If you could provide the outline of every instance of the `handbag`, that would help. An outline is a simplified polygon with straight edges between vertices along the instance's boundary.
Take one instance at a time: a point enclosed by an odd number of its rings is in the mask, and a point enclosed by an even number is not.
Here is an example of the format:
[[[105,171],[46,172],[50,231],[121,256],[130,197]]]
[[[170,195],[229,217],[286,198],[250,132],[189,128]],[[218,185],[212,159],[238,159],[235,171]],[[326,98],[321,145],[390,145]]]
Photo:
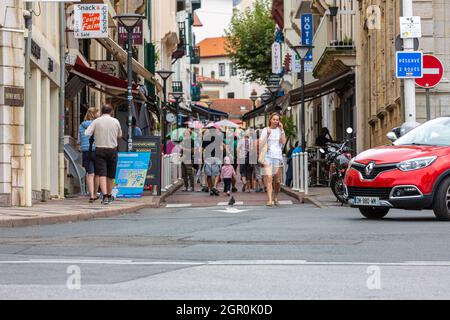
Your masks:
[[[266,139],[260,139],[259,144],[259,151],[258,160],[258,164],[263,165],[266,163],[265,159],[268,149],[268,137],[264,138]]]

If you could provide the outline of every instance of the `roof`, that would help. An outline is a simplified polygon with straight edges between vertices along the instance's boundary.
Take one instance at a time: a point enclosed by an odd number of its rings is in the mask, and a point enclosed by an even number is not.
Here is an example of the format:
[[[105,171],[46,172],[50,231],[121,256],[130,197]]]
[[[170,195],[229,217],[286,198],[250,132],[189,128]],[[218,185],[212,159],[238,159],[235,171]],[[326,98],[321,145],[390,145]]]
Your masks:
[[[225,49],[226,45],[226,42],[227,38],[225,37],[218,37],[214,38],[207,38],[201,41],[198,45],[200,48],[200,57],[202,58],[215,57],[219,57],[228,56],[228,54]]]
[[[240,118],[247,113],[253,109],[253,102],[249,99],[213,99],[212,102],[211,108],[214,108],[215,110],[219,110],[228,114],[230,118]],[[246,107],[244,109],[240,107]]]
[[[194,11],[194,21],[193,26],[196,27],[203,27],[203,25],[198,16]]]
[[[197,75],[196,78],[198,83],[209,84],[220,84],[227,85],[228,83],[228,82],[218,79],[208,77]]]

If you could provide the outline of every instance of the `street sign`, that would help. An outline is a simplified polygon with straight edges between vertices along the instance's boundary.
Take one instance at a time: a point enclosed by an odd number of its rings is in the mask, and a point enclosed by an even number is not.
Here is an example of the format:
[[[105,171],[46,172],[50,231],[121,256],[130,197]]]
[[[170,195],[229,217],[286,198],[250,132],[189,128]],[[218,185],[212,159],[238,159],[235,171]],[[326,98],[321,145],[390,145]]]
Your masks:
[[[423,74],[423,53],[415,51],[396,51],[396,78],[422,78]]]
[[[417,78],[415,81],[418,86],[424,88],[432,88],[439,84],[442,79],[444,70],[442,62],[435,56],[430,54],[425,54],[423,57],[423,78]]]
[[[311,14],[302,14],[301,17],[301,23],[302,35],[301,44],[304,46],[312,46],[313,44],[313,15]],[[312,48],[311,51],[305,58],[305,61],[312,61],[313,59],[312,52]]]
[[[421,26],[421,20],[420,16],[414,16],[412,17],[400,17],[400,32],[401,38],[405,39],[414,38],[420,38],[422,37]]]
[[[395,45],[396,51],[404,51],[404,40],[398,35],[395,40]],[[420,45],[419,40],[420,39],[414,38],[414,51],[416,51],[418,50]]]

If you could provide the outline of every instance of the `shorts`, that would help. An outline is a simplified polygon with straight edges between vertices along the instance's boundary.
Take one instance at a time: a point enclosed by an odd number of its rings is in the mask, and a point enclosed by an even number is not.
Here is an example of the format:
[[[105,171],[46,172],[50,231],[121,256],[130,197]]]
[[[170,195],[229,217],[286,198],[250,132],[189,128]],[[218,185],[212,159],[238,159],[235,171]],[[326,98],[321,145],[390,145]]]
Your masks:
[[[106,148],[96,148],[95,165],[95,173],[97,176],[110,178],[111,179],[115,179],[116,170],[118,157],[118,153],[116,149]]]
[[[244,177],[247,179],[245,180],[251,180],[253,175],[253,165],[249,164],[241,164],[240,167],[240,172],[241,178]]]
[[[280,168],[284,166],[284,161],[280,159],[270,158],[272,157],[266,157],[265,160],[265,162],[263,170],[263,175],[265,175],[267,176],[276,174],[279,169]]]
[[[209,158],[205,160],[204,168],[204,172],[206,176],[210,177],[214,176],[219,176],[221,172],[221,163],[219,159],[217,158]]]
[[[94,174],[95,172],[95,151],[92,151],[91,154],[91,158],[89,155],[90,152],[88,151],[83,151],[82,154],[82,165],[84,169],[85,169],[87,174]]]

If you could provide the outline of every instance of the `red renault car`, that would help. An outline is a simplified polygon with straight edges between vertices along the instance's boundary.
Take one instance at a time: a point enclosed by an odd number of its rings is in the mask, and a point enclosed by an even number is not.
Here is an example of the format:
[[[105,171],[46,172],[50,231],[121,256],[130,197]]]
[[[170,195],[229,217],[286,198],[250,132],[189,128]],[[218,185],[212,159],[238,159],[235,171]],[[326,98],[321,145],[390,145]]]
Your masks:
[[[413,210],[432,209],[439,220],[450,221],[450,117],[442,117],[427,122],[415,128],[394,142],[392,146],[379,147],[365,151],[352,159],[345,177],[345,196],[350,206],[358,208],[363,216],[370,219],[382,219],[392,209],[404,209]]]

